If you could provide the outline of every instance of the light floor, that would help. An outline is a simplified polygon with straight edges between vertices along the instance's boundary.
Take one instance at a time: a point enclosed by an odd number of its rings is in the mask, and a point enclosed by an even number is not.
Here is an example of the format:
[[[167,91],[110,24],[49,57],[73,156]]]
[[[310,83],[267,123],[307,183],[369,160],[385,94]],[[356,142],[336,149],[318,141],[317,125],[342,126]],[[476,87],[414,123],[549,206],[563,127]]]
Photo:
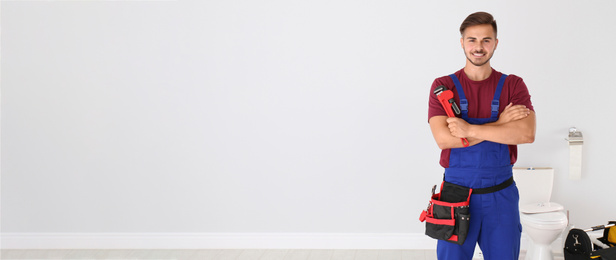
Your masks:
[[[1,259],[90,259],[147,259],[208,260],[339,260],[393,260],[400,259],[437,260],[435,250],[328,250],[274,249],[241,249],[233,250],[229,249],[219,250],[215,249],[201,250],[142,250],[93,250],[2,250]]]
[[[338,249],[334,250],[270,249],[196,249],[192,250],[182,249],[175,250],[159,249],[148,250],[144,249],[101,250],[95,249],[80,249],[76,250],[66,249],[34,250],[25,250],[9,249],[11,250],[1,250],[1,260],[17,259],[112,259],[116,260],[125,259],[145,259],[152,260],[156,259],[165,260],[173,259],[178,260],[295,260],[405,260],[437,260],[435,250],[342,250]],[[563,260],[562,255],[555,255],[555,260]],[[521,252],[520,259],[524,259],[525,252]]]

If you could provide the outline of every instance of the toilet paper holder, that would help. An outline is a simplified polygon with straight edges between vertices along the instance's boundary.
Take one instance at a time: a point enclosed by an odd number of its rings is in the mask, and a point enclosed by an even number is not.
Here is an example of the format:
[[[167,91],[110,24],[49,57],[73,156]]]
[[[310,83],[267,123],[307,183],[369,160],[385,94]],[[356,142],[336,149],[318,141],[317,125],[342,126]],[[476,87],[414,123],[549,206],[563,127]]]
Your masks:
[[[576,127],[573,127],[569,128],[569,133],[568,138],[564,139],[569,142],[570,145],[582,145],[583,143],[583,136],[581,131],[578,131]]]

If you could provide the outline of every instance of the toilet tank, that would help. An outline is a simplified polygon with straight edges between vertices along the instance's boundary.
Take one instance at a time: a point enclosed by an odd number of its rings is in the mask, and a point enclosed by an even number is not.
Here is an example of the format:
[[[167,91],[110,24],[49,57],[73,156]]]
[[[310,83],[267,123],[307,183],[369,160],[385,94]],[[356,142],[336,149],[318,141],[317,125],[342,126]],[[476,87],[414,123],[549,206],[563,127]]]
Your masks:
[[[513,170],[513,176],[519,191],[520,205],[523,205],[535,203],[545,203],[550,202],[553,184],[554,171],[553,168],[521,168],[515,167]]]

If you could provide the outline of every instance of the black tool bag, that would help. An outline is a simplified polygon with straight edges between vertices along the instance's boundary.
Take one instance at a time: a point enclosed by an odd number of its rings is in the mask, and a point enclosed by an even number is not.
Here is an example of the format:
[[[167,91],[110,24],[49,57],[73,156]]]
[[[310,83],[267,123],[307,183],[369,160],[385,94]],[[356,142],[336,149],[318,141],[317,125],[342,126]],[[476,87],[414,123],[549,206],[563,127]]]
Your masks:
[[[470,220],[469,206],[472,189],[446,182],[443,182],[441,186],[441,192],[437,194],[433,194],[437,186],[433,186],[433,192],[428,208],[421,213],[420,222],[426,221],[426,235],[436,239],[448,241],[459,245],[463,244],[468,233]]]
[[[612,221],[607,225],[612,227],[600,226],[592,227],[591,229],[583,230],[574,228],[570,230],[565,241],[564,252],[564,256],[565,260],[616,260],[616,226],[610,224],[616,224],[616,221]],[[587,233],[589,231],[601,230],[599,229],[605,229],[603,237],[597,239],[605,245],[609,248],[604,248],[597,245],[592,242]]]

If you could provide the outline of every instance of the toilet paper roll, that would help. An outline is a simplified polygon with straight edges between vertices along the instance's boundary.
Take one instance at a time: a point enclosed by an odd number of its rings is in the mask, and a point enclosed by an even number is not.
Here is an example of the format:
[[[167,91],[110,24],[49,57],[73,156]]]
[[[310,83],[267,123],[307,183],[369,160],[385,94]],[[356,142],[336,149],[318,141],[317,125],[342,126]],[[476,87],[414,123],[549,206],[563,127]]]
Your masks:
[[[584,145],[578,144],[571,144],[570,142],[569,148],[570,152],[569,165],[569,178],[573,180],[579,180],[581,179],[582,153],[582,146]]]

